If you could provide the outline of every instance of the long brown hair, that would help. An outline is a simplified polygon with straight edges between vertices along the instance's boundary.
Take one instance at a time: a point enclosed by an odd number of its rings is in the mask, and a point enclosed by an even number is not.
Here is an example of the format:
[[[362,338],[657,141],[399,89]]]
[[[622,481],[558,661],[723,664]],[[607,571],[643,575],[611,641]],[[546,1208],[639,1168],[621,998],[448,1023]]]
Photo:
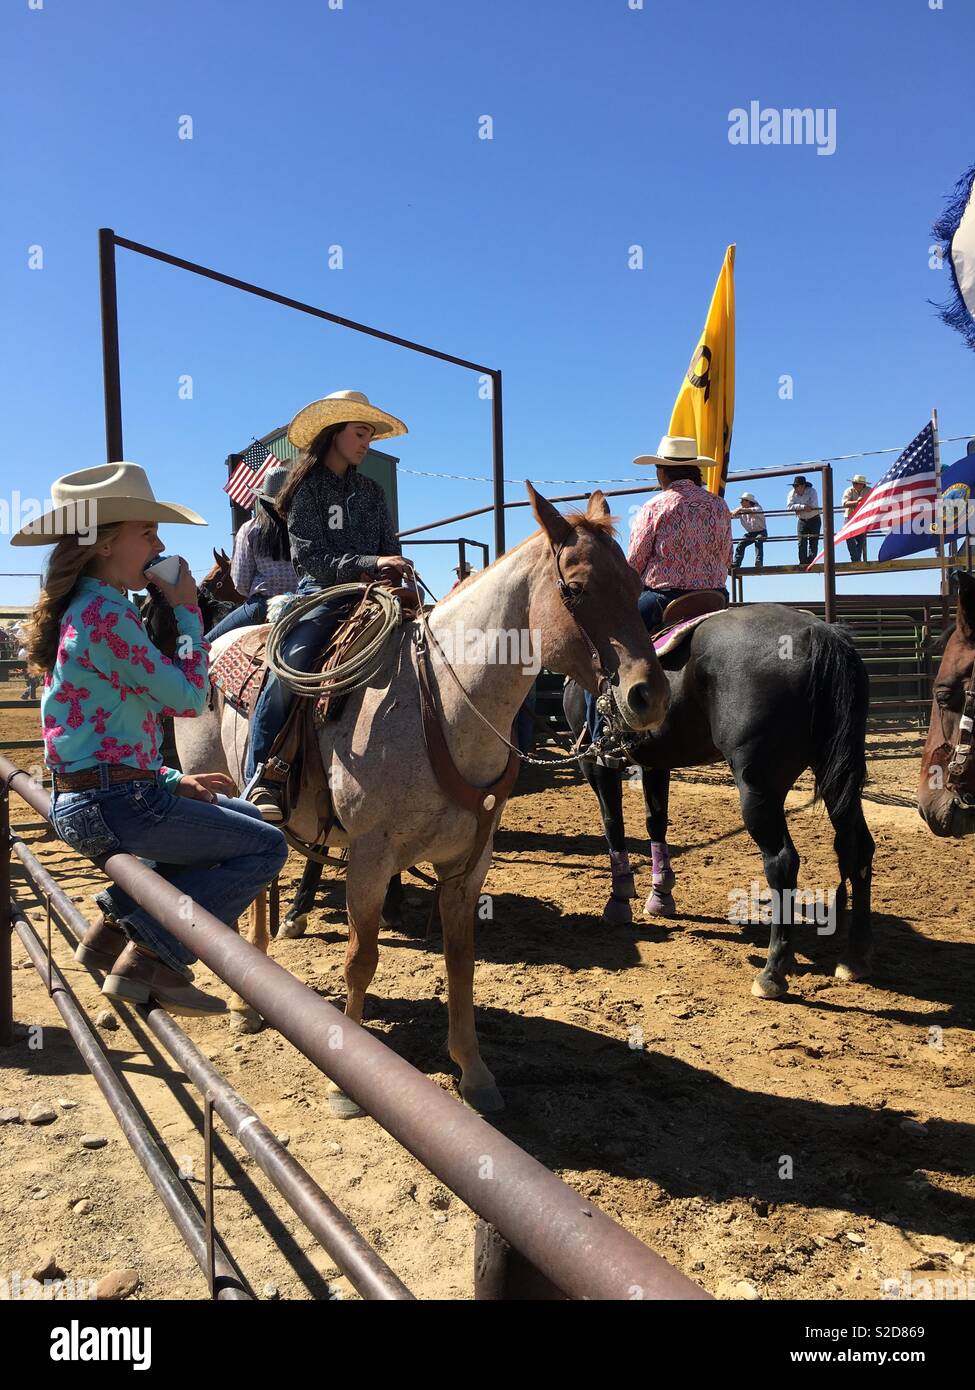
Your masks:
[[[278,511],[282,516],[286,515],[295,494],[312,468],[325,461],[334,439],[339,432],[343,430],[348,422],[340,422],[328,426],[320,432],[300,454],[290,471],[289,477],[275,503]]]
[[[28,619],[26,643],[29,667],[34,674],[43,674],[52,671],[56,662],[62,619],[67,611],[79,580],[96,557],[96,545],[114,540],[125,523],[117,522],[98,527],[93,541],[82,546],[77,535],[64,536],[57,544],[48,559],[41,593]]]

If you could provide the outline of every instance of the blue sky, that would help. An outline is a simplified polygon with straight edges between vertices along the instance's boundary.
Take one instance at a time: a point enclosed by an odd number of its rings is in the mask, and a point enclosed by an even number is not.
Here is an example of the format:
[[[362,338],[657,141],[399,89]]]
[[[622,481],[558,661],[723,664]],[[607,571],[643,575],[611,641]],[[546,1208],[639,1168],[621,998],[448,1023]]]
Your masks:
[[[929,229],[954,181],[974,159],[973,7],[956,0],[932,11],[927,0],[681,2],[610,0],[495,0],[488,6],[421,0],[201,1],[195,4],[10,0],[0,20],[6,70],[3,235],[5,494],[43,495],[55,475],[104,460],[96,234],[100,227],[504,371],[506,475],[514,480],[636,478],[630,459],[657,446],[703,318],[726,244],[737,242],[738,383],[732,469],[761,468],[907,443],[937,405],[945,437],[975,431],[974,358],[928,305],[947,294],[947,272],[928,268]],[[396,449],[405,468],[486,477],[490,471],[490,412],[471,373],[373,341],[122,251],[118,252],[125,456],[146,466],[159,496],[192,505],[212,522],[207,533],[172,528],[163,538],[201,573],[211,546],[230,543],[223,459],[315,397],[340,388],[360,389],[411,427]],[[755,100],[765,107],[834,108],[837,150],[729,144],[729,111]],[[489,485],[401,475],[402,527],[490,502]],[[813,579],[751,583],[749,598],[812,597],[821,586]],[[454,559],[425,547],[417,556],[435,591],[443,591]],[[932,590],[933,575],[856,582],[855,589]],[[891,460],[868,458],[836,469],[840,488],[859,467],[873,481]],[[30,601],[33,581],[2,580],[4,602]],[[4,547],[4,569],[27,569],[41,553]],[[768,506],[783,505],[786,482],[751,486]],[[525,511],[508,513],[509,544],[531,529]],[[465,524],[466,534],[490,540],[490,518]],[[628,247],[644,247],[644,270],[628,269]],[[44,269],[28,270],[28,247],[40,245]],[[779,399],[780,375],[793,376],[794,399]],[[493,117],[494,139],[477,138],[481,116]],[[192,376],[193,400],[179,400],[179,379]],[[192,116],[193,139],[178,139],[180,117]],[[343,269],[327,268],[333,245],[342,246]],[[945,445],[946,465],[965,448]]]

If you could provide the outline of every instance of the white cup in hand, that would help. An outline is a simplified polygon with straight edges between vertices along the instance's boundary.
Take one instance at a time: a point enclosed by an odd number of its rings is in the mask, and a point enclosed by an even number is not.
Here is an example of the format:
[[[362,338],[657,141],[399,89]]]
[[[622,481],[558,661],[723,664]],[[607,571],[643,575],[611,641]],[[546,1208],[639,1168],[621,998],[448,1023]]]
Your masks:
[[[160,578],[165,582],[171,585],[176,583],[179,577],[182,558],[177,555],[170,555],[160,557],[145,568],[144,573],[152,579]]]

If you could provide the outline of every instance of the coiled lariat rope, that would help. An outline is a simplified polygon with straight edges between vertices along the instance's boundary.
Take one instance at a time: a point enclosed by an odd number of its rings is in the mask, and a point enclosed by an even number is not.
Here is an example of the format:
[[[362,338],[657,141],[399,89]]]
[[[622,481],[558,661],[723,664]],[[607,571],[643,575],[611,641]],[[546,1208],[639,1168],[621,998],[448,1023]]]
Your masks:
[[[328,587],[293,602],[271,628],[266,647],[266,663],[273,674],[293,693],[306,699],[337,695],[357,688],[372,678],[381,667],[383,648],[391,632],[403,622],[401,600],[381,584],[359,582]],[[290,666],[281,657],[282,643],[310,611],[326,601],[337,601],[355,596],[374,610],[360,637],[356,652],[328,670],[304,672]],[[418,628],[417,659],[424,659],[424,649],[435,648],[440,660],[470,710],[499,741],[530,766],[557,767],[599,753],[625,755],[625,750],[608,724],[602,737],[582,748],[588,730],[584,725],[570,753],[542,758],[523,752],[475,706],[428,624],[426,612],[421,607],[416,618]],[[611,722],[615,713],[610,705],[611,696],[605,692],[599,696],[601,713]],[[417,588],[435,597],[411,565],[409,569]]]
[[[267,640],[266,659],[269,669],[285,687],[297,695],[308,698],[344,693],[366,683],[380,668],[383,648],[390,634],[403,621],[400,600],[386,588],[377,584],[349,583],[328,588],[293,602],[273,626]],[[320,607],[324,601],[339,601],[353,596],[363,600],[373,611],[354,654],[327,670],[302,671],[288,665],[281,656],[282,643],[312,609]]]

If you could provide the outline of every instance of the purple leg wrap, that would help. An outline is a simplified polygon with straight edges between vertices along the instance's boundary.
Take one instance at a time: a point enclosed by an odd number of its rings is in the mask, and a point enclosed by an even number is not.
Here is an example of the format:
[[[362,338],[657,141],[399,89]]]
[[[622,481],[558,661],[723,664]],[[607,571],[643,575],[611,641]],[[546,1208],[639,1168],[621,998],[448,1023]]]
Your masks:
[[[628,854],[625,850],[620,852],[611,850],[610,855],[612,876],[615,878],[622,875],[630,875],[631,869]]]
[[[652,876],[655,882],[658,878],[666,877],[672,873],[669,852],[666,842],[651,842]]]

